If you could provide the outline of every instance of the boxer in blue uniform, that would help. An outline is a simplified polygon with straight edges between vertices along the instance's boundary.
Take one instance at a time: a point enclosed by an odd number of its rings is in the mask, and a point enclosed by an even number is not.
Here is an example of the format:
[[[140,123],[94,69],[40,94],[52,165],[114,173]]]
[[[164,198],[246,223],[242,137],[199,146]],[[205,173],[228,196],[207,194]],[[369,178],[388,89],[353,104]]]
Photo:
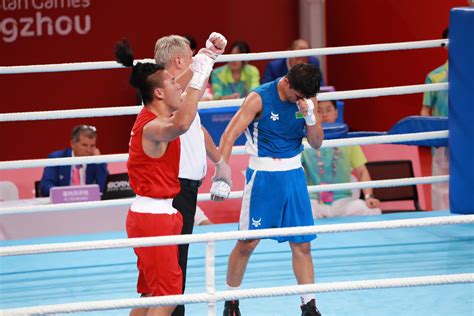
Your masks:
[[[316,95],[319,91],[320,83],[320,73],[317,67],[309,64],[299,64],[292,68],[286,76],[265,84],[250,93],[239,110],[228,125],[221,139],[219,148],[225,161],[229,159],[235,141],[244,131],[247,139],[246,150],[251,155],[247,172],[239,226],[240,230],[304,226],[314,225],[310,202],[300,156],[303,149],[302,140],[306,136],[309,143],[315,149],[320,148],[324,136],[321,126],[316,118]],[[293,268],[298,284],[314,284],[314,270],[312,261],[310,241],[316,238],[315,234],[303,236],[286,236],[272,238],[280,242],[288,241],[292,251]],[[238,289],[242,281],[248,260],[260,240],[239,240],[230,255],[227,274],[227,288]],[[302,296],[302,315],[321,315],[316,307],[314,294]],[[227,301],[225,305],[224,316],[240,315],[238,301]],[[213,189],[220,186],[213,184]]]

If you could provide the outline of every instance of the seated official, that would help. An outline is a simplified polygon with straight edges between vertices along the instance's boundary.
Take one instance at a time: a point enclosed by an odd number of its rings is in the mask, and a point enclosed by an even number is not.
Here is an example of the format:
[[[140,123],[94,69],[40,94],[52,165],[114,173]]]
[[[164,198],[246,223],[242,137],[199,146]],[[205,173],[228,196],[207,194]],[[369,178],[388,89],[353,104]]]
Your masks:
[[[45,167],[40,183],[41,195],[45,197],[49,196],[51,187],[76,185],[95,184],[99,185],[101,192],[103,192],[106,178],[108,172],[106,163],[94,164],[68,166],[53,166]],[[97,132],[95,127],[86,125],[78,125],[72,130],[71,139],[71,148],[56,151],[48,155],[49,158],[80,157],[85,156],[100,155],[100,151],[96,146]]]
[[[371,181],[369,172],[365,165],[367,160],[360,146],[345,146],[343,147],[323,148],[318,150],[310,149],[306,149],[302,154],[302,162],[305,172],[308,185],[317,185],[343,183],[351,182],[352,173],[361,181]],[[368,215],[377,215],[381,214],[380,206],[380,201],[373,196],[371,187],[363,189],[364,195],[364,200],[353,196],[351,190],[342,190],[331,192],[310,193],[313,214],[314,218],[347,216]],[[318,112],[321,119],[322,123],[334,123],[338,115],[337,107],[335,101],[323,101],[318,103]]]

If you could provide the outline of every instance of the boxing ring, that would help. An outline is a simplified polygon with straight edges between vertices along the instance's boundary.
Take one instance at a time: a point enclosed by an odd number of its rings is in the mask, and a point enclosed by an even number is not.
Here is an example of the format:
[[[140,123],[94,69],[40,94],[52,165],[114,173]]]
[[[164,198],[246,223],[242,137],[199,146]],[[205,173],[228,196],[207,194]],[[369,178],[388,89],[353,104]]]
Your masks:
[[[317,292],[318,308],[326,315],[380,315],[393,314],[412,315],[427,314],[472,315],[474,311],[474,215],[453,215],[447,211],[388,214],[378,216],[318,220],[315,226],[238,232],[236,224],[230,224],[196,227],[193,236],[180,236],[126,239],[126,232],[94,234],[1,242],[0,255],[1,282],[0,315],[91,312],[86,315],[127,315],[129,307],[176,304],[186,302],[188,315],[214,315],[222,312],[224,299],[242,299],[241,310],[244,315],[290,315],[299,313],[297,294]],[[136,259],[131,247],[193,242],[190,248],[186,291],[185,295],[147,298],[138,298],[135,291],[136,273]],[[225,277],[228,256],[236,239],[317,233],[319,237],[311,244],[317,280],[314,285],[296,286],[291,267],[291,253],[286,243],[278,244],[271,240],[263,240],[250,260],[241,291],[225,291]],[[265,59],[300,56],[366,52],[375,50],[410,49],[437,47],[448,42],[446,40],[411,43],[400,43],[286,52],[224,56],[218,61]],[[0,114],[0,121],[21,121],[25,120],[136,114],[140,107],[136,107]],[[324,142],[323,147],[388,143],[445,138],[465,127],[453,127],[450,120],[450,130],[410,134],[330,140]],[[318,96],[319,100],[344,99],[444,90],[448,88],[446,84],[410,86],[324,93]],[[126,161],[127,154],[87,157],[0,162],[0,169],[23,168],[81,163]],[[313,192],[370,187],[395,186],[449,181],[449,176],[438,176],[308,187]],[[0,67],[0,73],[102,69],[118,65],[88,64],[9,67]],[[54,210],[65,209],[64,205],[35,206],[0,209],[0,215],[48,212],[54,217]],[[103,205],[110,206],[131,203],[125,200],[75,203],[68,206],[71,210]],[[204,102],[200,107],[241,105],[242,100]],[[469,201],[470,212],[464,210],[466,197],[457,206],[464,213],[474,214],[474,205]],[[468,22],[474,31],[474,11],[470,10]],[[455,23],[451,29],[454,35],[462,26]],[[240,198],[243,192],[233,192],[230,198]],[[209,194],[201,194],[198,200],[209,200]],[[242,154],[242,148],[234,148],[234,154]],[[468,127],[467,137],[471,135],[473,129]],[[474,44],[467,48],[474,53]],[[465,138],[460,138],[459,142],[464,144]],[[456,180],[458,171],[455,166]]]
[[[472,224],[437,226],[329,234],[320,234],[312,244],[312,250],[316,274],[316,284],[335,282],[417,277],[421,276],[469,273],[473,271],[474,259],[472,255],[474,235]],[[112,249],[108,250],[55,253],[2,258],[2,283],[4,288],[0,300],[1,309],[16,307],[129,298],[135,297],[136,268],[135,257],[131,249]],[[474,285],[470,283],[355,291],[317,293],[320,310],[327,315],[386,315],[395,314],[410,315],[431,314],[470,315],[473,309],[474,300],[472,296]],[[291,267],[291,253],[287,244],[278,244],[271,240],[263,240],[250,260],[242,289],[294,286],[295,282]],[[297,315],[299,298],[295,295],[241,300],[241,311],[243,315]],[[197,243],[190,247],[186,293],[193,294],[205,292],[205,244]],[[322,219],[317,224],[322,227],[337,224],[411,218],[434,218],[447,215],[447,212],[402,213],[352,218]],[[107,240],[127,237],[124,232],[110,233],[4,242],[4,246],[80,241]],[[215,273],[216,291],[225,291],[225,279],[227,259],[235,240],[216,242],[215,255]],[[195,234],[224,232],[236,230],[236,224],[209,225],[195,228]],[[188,315],[207,315],[207,304],[187,304],[186,308]],[[128,310],[93,311],[84,315],[128,315]],[[222,313],[223,303],[218,305],[218,314]]]

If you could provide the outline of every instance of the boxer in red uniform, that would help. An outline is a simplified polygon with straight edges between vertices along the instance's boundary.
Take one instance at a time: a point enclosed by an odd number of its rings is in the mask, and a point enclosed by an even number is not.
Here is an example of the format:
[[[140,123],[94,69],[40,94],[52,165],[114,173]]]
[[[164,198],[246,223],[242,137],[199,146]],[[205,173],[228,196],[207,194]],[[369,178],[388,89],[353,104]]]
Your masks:
[[[124,40],[116,44],[115,53],[117,61],[127,67],[131,67],[130,84],[139,90],[144,106],[138,115],[132,129],[129,147],[129,158],[127,164],[131,187],[137,195],[128,212],[126,226],[128,238],[173,235],[180,235],[182,227],[182,216],[172,205],[172,200],[180,191],[180,184],[178,179],[180,150],[179,136],[187,131],[194,119],[201,94],[201,90],[205,88],[214,63],[213,53],[209,51],[196,55],[190,68],[194,72],[183,99],[181,100],[182,88],[175,78],[160,65],[149,63],[138,63],[133,67],[133,54],[127,41]],[[139,273],[136,291],[144,296],[157,296],[182,294],[182,272],[178,263],[178,245],[155,247],[142,247],[134,249],[138,259],[137,265]],[[132,309],[130,315],[170,315],[176,306],[160,306],[158,307]]]

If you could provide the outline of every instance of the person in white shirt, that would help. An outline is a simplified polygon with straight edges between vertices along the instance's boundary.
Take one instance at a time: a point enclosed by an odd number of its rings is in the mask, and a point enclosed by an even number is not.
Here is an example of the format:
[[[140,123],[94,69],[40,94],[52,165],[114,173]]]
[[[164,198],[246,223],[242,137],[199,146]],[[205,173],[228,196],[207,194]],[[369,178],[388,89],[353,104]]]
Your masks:
[[[192,234],[197,201],[198,189],[205,174],[207,166],[206,154],[216,166],[215,174],[213,178],[223,180],[219,183],[226,183],[231,187],[231,171],[229,166],[223,159],[207,130],[201,124],[199,114],[197,114],[191,126],[187,132],[180,136],[181,146],[179,177],[182,192],[173,200],[173,206],[181,212],[183,219],[183,225],[182,234]],[[155,62],[163,65],[168,72],[173,75],[182,86],[186,87],[192,76],[192,72],[189,68],[192,62],[193,55],[188,39],[178,35],[170,35],[157,40],[155,47]],[[227,42],[224,36],[218,33],[212,33],[205,46],[217,55],[223,54]],[[188,252],[188,244],[179,245],[179,261],[183,274],[183,293],[185,288],[186,272]],[[179,305],[172,314],[174,316],[184,316],[184,305]],[[221,200],[227,196],[213,196],[215,200]]]

